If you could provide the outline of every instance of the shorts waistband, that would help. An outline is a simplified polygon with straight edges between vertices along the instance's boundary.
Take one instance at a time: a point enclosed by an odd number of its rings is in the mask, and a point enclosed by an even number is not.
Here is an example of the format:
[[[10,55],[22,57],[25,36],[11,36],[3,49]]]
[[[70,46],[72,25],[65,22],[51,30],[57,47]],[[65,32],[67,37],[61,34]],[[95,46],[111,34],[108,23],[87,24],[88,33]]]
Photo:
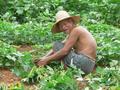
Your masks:
[[[95,63],[95,59],[85,54],[81,53],[77,53],[78,55],[81,54],[85,56],[91,60],[91,61]]]

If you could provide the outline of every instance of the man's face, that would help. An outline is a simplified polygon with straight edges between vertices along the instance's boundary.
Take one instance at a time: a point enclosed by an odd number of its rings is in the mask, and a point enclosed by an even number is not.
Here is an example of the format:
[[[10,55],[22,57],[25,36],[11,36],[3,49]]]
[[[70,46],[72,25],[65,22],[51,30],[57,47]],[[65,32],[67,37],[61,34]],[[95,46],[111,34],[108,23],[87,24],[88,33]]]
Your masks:
[[[72,28],[73,30],[74,24],[74,23],[72,19],[66,19],[62,21],[60,21],[58,25],[59,25],[59,29],[63,32],[66,32],[64,33],[69,34],[71,30]]]

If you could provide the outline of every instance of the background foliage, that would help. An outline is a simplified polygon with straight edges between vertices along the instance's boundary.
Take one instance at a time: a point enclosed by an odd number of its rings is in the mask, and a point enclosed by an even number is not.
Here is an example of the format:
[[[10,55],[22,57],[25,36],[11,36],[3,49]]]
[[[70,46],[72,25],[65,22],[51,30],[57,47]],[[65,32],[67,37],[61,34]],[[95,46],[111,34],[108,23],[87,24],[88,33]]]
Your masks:
[[[119,75],[120,69],[120,34],[119,36],[120,28],[120,4],[119,0],[0,0],[0,58],[0,67],[8,67],[18,76],[24,78],[22,82],[33,83],[37,83],[37,87],[45,90],[49,89],[50,90],[71,90],[78,89],[76,84],[73,78],[77,74],[80,78],[82,74],[82,71],[71,68],[65,71],[61,65],[60,67],[60,63],[53,62],[50,65],[43,68],[38,68],[34,66],[33,61],[37,58],[41,56],[52,47],[52,42],[58,40],[62,40],[66,36],[62,33],[54,35],[50,32],[51,28],[55,21],[55,13],[59,10],[66,10],[72,15],[78,15],[81,17],[80,24],[88,29],[92,33],[95,38],[97,42],[97,54],[96,65],[101,67],[97,67],[96,73],[92,73],[87,76],[88,80],[88,85],[85,90],[92,90],[99,89],[99,90],[105,86],[111,90],[115,90],[120,89],[120,80]],[[15,46],[19,45],[32,45],[33,50],[29,52],[20,52],[16,50]],[[23,84],[15,85],[9,87],[13,89],[17,88],[21,89],[25,88]],[[0,85],[0,89],[7,88],[5,85]]]
[[[77,14],[84,18],[80,19],[84,22],[85,22],[84,19],[90,21],[87,23],[100,22],[105,23],[117,26],[119,27],[120,19],[120,12],[119,7],[120,9],[119,2],[120,4],[119,0],[85,0],[87,1],[81,0],[46,0],[13,0],[7,1],[9,0],[1,0],[0,3],[0,14],[1,18],[5,20],[10,21],[21,23],[32,22],[30,21],[41,23],[51,22],[55,19],[53,18],[57,10],[64,9],[68,11],[72,14]],[[2,8],[3,7],[5,8]]]

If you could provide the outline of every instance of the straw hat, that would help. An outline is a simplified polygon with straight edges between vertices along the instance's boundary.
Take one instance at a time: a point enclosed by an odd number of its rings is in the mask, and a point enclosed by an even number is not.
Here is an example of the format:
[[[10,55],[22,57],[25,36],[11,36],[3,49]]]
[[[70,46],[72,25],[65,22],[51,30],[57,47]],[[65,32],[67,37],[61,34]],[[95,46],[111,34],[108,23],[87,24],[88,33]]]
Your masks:
[[[56,15],[56,21],[51,30],[53,32],[51,33],[56,33],[61,32],[59,29],[58,24],[60,21],[71,18],[72,19],[76,22],[74,23],[78,23],[80,19],[80,17],[78,16],[71,16],[67,13],[69,12],[63,11],[58,11]]]

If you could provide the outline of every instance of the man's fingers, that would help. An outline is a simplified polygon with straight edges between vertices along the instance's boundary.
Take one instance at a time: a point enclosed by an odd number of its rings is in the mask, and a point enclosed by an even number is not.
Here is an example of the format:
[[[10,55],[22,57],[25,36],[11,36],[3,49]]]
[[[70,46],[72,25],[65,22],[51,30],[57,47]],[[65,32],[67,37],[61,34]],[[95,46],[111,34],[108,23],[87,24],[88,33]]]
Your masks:
[[[42,59],[35,59],[33,62],[36,64]]]
[[[43,61],[38,61],[37,65],[40,67],[44,66],[45,64],[45,62]]]
[[[39,67],[43,67],[44,65],[37,63],[36,62],[36,66]]]
[[[34,62],[37,67],[42,67],[46,65],[48,63],[44,60],[40,59],[39,60],[35,60]]]

